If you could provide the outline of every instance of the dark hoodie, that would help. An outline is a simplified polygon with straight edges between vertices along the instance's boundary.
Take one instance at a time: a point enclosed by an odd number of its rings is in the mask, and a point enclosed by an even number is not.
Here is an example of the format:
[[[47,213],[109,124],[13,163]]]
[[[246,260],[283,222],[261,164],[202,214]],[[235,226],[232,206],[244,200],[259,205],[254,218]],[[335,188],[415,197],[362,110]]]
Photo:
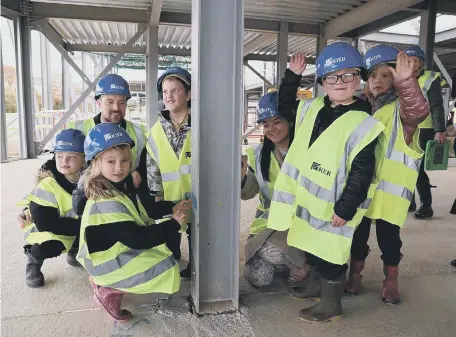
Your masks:
[[[140,226],[133,221],[123,221],[101,224],[97,226],[90,226],[85,229],[85,237],[89,252],[94,253],[100,251],[104,251],[108,249],[118,242],[119,242],[133,249],[150,249],[166,242],[166,238],[179,230],[180,226],[176,220],[172,219],[160,223],[149,226]],[[150,196],[149,200],[140,200],[147,212],[149,217],[155,219],[160,219],[173,213],[172,207],[175,203],[164,201],[156,202],[154,197]],[[137,199],[137,195],[133,183],[131,174],[121,183],[111,183],[116,189],[124,194],[132,201],[139,214],[139,209]]]
[[[352,220],[357,211],[357,209],[367,197],[368,190],[373,178],[375,166],[375,149],[377,142],[377,138],[358,153],[358,154],[353,160],[349,175],[347,179],[345,187],[339,200],[335,203],[334,212],[341,218],[348,221]],[[324,106],[318,113],[314,126],[309,146],[311,146],[315,141],[335,120],[350,110],[354,110],[363,111],[369,114],[373,112],[370,104],[358,98],[350,105],[339,105],[335,107],[331,107],[331,103],[328,97],[325,97]],[[278,102],[280,113],[292,113],[296,116],[299,103],[296,99],[296,96],[300,83],[301,76],[294,74],[291,70],[287,69],[280,85]]]

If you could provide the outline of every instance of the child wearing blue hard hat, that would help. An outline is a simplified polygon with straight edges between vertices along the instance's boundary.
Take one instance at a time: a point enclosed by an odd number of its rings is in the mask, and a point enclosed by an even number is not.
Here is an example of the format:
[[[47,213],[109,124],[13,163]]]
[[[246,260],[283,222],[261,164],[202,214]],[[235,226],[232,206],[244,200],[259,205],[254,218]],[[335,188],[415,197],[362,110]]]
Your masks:
[[[82,218],[78,259],[89,274],[94,288],[94,298],[107,312],[113,319],[121,321],[131,319],[131,313],[120,308],[122,296],[125,292],[139,294],[155,292],[172,294],[179,289],[180,280],[178,265],[164,243],[168,237],[178,231],[185,222],[186,215],[175,207],[174,203],[165,201],[156,203],[152,200],[141,200],[136,193],[131,175],[132,165],[132,157],[131,148],[135,145],[124,129],[115,124],[103,123],[92,128],[86,138],[84,147],[86,158],[90,163],[82,178],[87,201]],[[157,219],[167,215],[172,215],[172,219],[158,224],[153,224],[152,218]]]
[[[352,296],[358,294],[361,288],[362,271],[367,257],[370,251],[368,241],[372,219],[376,222],[377,241],[382,253],[383,269],[385,277],[382,292],[382,302],[392,305],[398,304],[400,300],[398,285],[398,276],[399,264],[402,258],[400,231],[406,220],[423,153],[419,146],[418,125],[426,119],[429,114],[429,107],[414,74],[414,60],[404,52],[400,52],[392,46],[381,44],[369,49],[364,58],[365,65],[368,72],[368,77],[365,89],[366,95],[373,106],[373,116],[381,122],[386,127],[385,134],[387,138],[388,147],[380,168],[380,184],[375,192],[366,215],[357,228],[352,242],[349,278],[346,286],[345,293]]]
[[[288,231],[288,244],[306,252],[309,269],[306,279],[298,286],[292,287],[290,294],[295,297],[309,300],[320,299],[318,303],[299,312],[299,317],[306,322],[319,323],[341,319],[343,312],[341,301],[344,291],[347,264],[354,231],[366,212],[368,205],[366,199],[372,195],[378,182],[376,171],[376,150],[382,150],[384,143],[382,133],[384,126],[371,116],[371,105],[354,96],[366,71],[362,57],[356,48],[344,42],[336,42],[323,49],[316,61],[316,80],[325,90],[327,96],[296,102],[296,95],[302,74],[306,67],[306,56],[299,53],[293,56],[280,86],[278,103],[280,113],[288,112],[296,115],[294,140],[287,154],[275,184],[267,226],[272,229]]]
[[[425,150],[428,141],[434,140],[443,145],[446,141],[445,131],[446,127],[445,122],[445,111],[442,93],[442,88],[450,86],[448,84],[439,72],[432,70],[427,70],[425,66],[426,56],[424,50],[416,44],[407,48],[405,51],[410,58],[414,60],[414,65],[415,75],[430,107],[430,114],[419,126],[420,147]],[[416,213],[414,213],[414,217],[419,220],[431,218],[434,213],[432,207],[432,196],[430,180],[424,169],[424,159],[421,164],[416,187],[421,203],[420,207]],[[410,207],[410,211],[416,210],[415,198],[413,195],[412,203]]]
[[[38,173],[36,180],[37,185],[22,203],[26,207],[32,221],[24,225],[24,236],[26,243],[24,251],[28,259],[26,267],[26,282],[29,287],[42,287],[45,282],[41,268],[45,259],[56,257],[68,250],[67,262],[74,266],[80,266],[75,258],[77,251],[78,239],[80,224],[80,219],[72,210],[71,194],[76,187],[79,177],[84,165],[84,136],[81,131],[73,129],[66,129],[57,134],[53,142],[52,150],[54,154],[53,158],[44,164]]]
[[[288,246],[286,232],[267,229],[267,222],[274,184],[294,136],[294,116],[290,114],[280,114],[277,105],[277,92],[271,92],[261,98],[258,105],[258,122],[263,125],[264,139],[263,143],[246,150],[247,156],[243,156],[241,192],[241,199],[246,200],[253,199],[258,193],[260,201],[255,217],[250,227],[250,233],[245,248],[245,262],[244,277],[252,286],[259,287],[270,285],[279,266],[286,266],[289,271],[289,283],[294,284],[303,280],[307,273],[305,253],[293,247]]]
[[[166,70],[157,81],[157,90],[166,108],[158,113],[158,120],[150,130],[147,143],[147,173],[149,189],[156,195],[157,200],[178,201],[191,198],[191,164],[192,160],[191,151],[191,74],[185,69],[178,67],[173,67]],[[181,233],[176,233],[174,237],[170,237],[166,243],[176,259],[181,259]],[[189,263],[180,275],[184,280],[191,277],[191,254],[189,253]],[[191,251],[191,225],[187,226],[189,252]]]

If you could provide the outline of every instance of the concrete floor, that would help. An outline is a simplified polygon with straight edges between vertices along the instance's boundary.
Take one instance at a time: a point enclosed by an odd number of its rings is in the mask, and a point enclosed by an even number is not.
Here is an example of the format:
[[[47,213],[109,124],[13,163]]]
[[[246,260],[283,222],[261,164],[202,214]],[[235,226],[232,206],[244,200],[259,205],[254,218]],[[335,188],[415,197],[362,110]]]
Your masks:
[[[345,313],[344,319],[339,322],[316,326],[307,324],[299,320],[296,312],[312,303],[292,299],[284,289],[284,281],[279,279],[270,288],[259,291],[248,286],[245,281],[241,280],[240,298],[241,308],[240,313],[197,318],[182,307],[182,297],[177,295],[172,301],[162,301],[158,295],[144,296],[124,296],[123,305],[134,312],[135,319],[127,323],[119,324],[112,322],[102,310],[94,307],[85,270],[68,266],[63,256],[45,262],[43,269],[47,285],[41,289],[26,288],[24,277],[25,269],[25,258],[22,252],[22,232],[15,219],[19,209],[14,205],[33,187],[34,172],[45,159],[1,163],[1,335],[5,337],[78,336],[123,337],[162,336],[309,336],[317,337],[330,336],[408,336],[445,337],[456,336],[456,270],[449,267],[449,260],[456,258],[456,216],[447,214],[456,196],[456,167],[444,172],[431,172],[432,184],[439,186],[434,191],[435,217],[429,221],[418,221],[410,218],[403,232],[403,258],[400,270],[400,286],[403,303],[396,307],[385,306],[381,301],[382,265],[373,230],[371,240],[372,254],[368,258],[364,276],[362,294],[355,298],[344,298],[343,302]],[[241,258],[243,254],[243,245],[248,234],[249,224],[255,211],[256,199],[242,203],[241,230]],[[189,293],[189,284],[184,282],[180,295]]]

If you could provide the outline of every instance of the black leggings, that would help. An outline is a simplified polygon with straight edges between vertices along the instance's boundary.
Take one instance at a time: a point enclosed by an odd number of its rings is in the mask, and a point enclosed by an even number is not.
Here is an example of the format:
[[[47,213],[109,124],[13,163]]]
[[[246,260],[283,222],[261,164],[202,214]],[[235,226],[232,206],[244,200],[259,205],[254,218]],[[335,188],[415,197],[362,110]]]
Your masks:
[[[329,280],[333,280],[345,274],[348,268],[347,264],[339,265],[331,263],[316,256],[310,253],[306,253],[307,260],[307,264],[315,267],[317,271],[323,279]]]
[[[382,253],[381,257],[384,263],[388,266],[397,266],[402,258],[401,250],[402,244],[400,237],[400,227],[381,219],[376,219],[376,231],[378,244]],[[366,217],[364,217],[354,234],[351,250],[351,259],[359,261],[364,261],[370,251],[367,243],[369,238],[371,225],[372,220]]]

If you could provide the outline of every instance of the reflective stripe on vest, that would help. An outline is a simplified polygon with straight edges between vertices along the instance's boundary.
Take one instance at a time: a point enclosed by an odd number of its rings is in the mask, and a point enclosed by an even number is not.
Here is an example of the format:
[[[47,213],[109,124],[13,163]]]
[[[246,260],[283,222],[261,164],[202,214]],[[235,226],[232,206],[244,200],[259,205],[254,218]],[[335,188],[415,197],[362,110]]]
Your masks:
[[[297,131],[302,123],[309,108],[314,101],[316,99],[314,98],[310,99],[305,100],[299,108],[298,116],[299,119],[296,125],[295,132]]]
[[[185,199],[191,198],[191,131],[188,132],[182,149],[178,157],[171,146],[162,126],[160,121],[157,121],[149,133],[146,147],[150,155],[155,161],[159,167],[164,193],[164,200],[176,202]]]
[[[75,123],[75,129],[79,130],[85,134],[86,133],[84,129],[84,121],[82,120],[76,120]]]
[[[378,183],[378,174],[374,175],[373,180],[367,192],[367,199],[359,205],[353,218],[344,227],[333,227],[332,222],[332,217],[334,213],[334,206],[341,196],[350,172],[351,164],[360,151],[382,134],[384,127],[381,123],[363,111],[349,111],[336,120],[310,145],[315,118],[324,105],[324,98],[318,97],[313,102],[307,111],[303,111],[304,104],[301,103],[300,112],[304,117],[277,179],[269,213],[268,227],[272,229],[283,230],[289,229],[287,240],[289,245],[308,252],[334,264],[344,264],[347,260],[350,253],[351,241],[355,229],[368,209]],[[387,150],[383,136],[378,143]],[[287,227],[282,222],[291,221],[291,226]],[[330,148],[332,153],[327,155]]]
[[[53,177],[47,177],[40,181],[27,197],[28,203],[33,202],[42,206],[56,208],[61,218],[70,218],[77,219],[78,217],[74,212],[72,208],[72,199],[71,195],[61,187]],[[65,246],[65,250],[68,250],[71,246],[76,236],[70,236],[55,234],[48,231],[40,231],[34,223],[24,226],[24,240],[29,244],[41,244],[41,243],[53,240],[60,241]]]
[[[423,152],[419,147],[419,134],[415,134],[410,145],[406,144],[404,136],[403,127],[400,115],[400,104],[398,100],[386,105],[374,113],[374,117],[383,123],[386,127],[385,135],[389,137],[383,160],[380,167],[380,180],[371,204],[366,214],[366,216],[372,219],[381,219],[395,225],[401,227],[404,225],[417,180]]]
[[[172,278],[179,277],[179,271],[174,257],[164,244],[148,249],[132,249],[118,242],[116,249],[114,246],[103,252],[95,253],[90,257],[84,235],[81,235],[81,242],[79,252],[77,257],[91,276],[96,284],[118,289],[124,289],[129,292],[138,293],[154,292],[145,285],[157,278],[167,275]],[[89,200],[84,213],[82,224],[82,233],[90,226],[103,225],[99,221],[111,218],[115,221],[115,219],[129,219],[136,222],[139,227],[144,225],[140,214],[131,201],[123,194],[107,200],[97,201]],[[175,291],[175,282],[171,279],[169,285],[163,280],[159,282],[166,289],[156,290],[171,293]],[[145,269],[133,274],[115,273],[122,268],[131,271]],[[163,257],[159,262],[153,263],[154,257]],[[145,212],[144,207],[139,207],[141,213]],[[138,268],[133,267],[138,263]],[[143,285],[144,289],[139,290]],[[138,207],[140,202],[138,198]]]
[[[428,91],[430,88],[432,84],[440,75],[439,73],[432,71],[425,71],[423,75],[421,76],[419,80],[419,84],[421,87],[423,95],[428,102],[429,102],[428,95]],[[432,119],[432,117],[430,113],[425,120],[419,124],[419,128],[433,128]],[[426,78],[426,79],[423,84],[423,82],[422,78]]]
[[[386,154],[386,158],[400,163],[404,165],[414,171],[418,172],[421,163],[421,159],[415,159],[410,157],[406,154],[395,149],[396,144],[399,131],[402,126],[400,119],[399,108],[399,102],[395,105],[393,121],[392,133],[388,143],[388,146]],[[402,187],[389,182],[382,179],[379,184],[377,188],[378,189],[394,195],[399,196],[410,201],[411,201],[413,195],[413,191],[411,191],[405,187]]]
[[[375,125],[379,122],[373,118],[366,118],[356,127],[349,137],[345,145],[345,154],[342,158],[331,190],[325,188],[313,182],[309,179],[301,175],[300,184],[313,195],[322,200],[327,202],[334,203],[339,199],[343,191],[343,183],[346,181],[348,172],[347,163],[351,153],[359,143]],[[293,179],[297,181],[300,174],[299,170],[288,162],[284,162],[281,171]],[[287,196],[285,192],[275,191],[273,198],[274,201],[284,200],[291,201],[286,203],[293,204],[295,200]],[[362,208],[367,209],[371,200],[368,198],[361,206]]]
[[[271,205],[271,196],[276,178],[280,170],[279,164],[273,152],[270,153],[271,159],[269,169],[269,176],[270,182],[265,181],[261,169],[261,153],[263,145],[259,144],[247,150],[247,154],[249,159],[249,163],[252,168],[259,187],[259,195],[260,203],[257,207],[255,217],[250,226],[250,234],[257,234],[263,231],[267,226],[267,221],[269,214],[269,209]]]

